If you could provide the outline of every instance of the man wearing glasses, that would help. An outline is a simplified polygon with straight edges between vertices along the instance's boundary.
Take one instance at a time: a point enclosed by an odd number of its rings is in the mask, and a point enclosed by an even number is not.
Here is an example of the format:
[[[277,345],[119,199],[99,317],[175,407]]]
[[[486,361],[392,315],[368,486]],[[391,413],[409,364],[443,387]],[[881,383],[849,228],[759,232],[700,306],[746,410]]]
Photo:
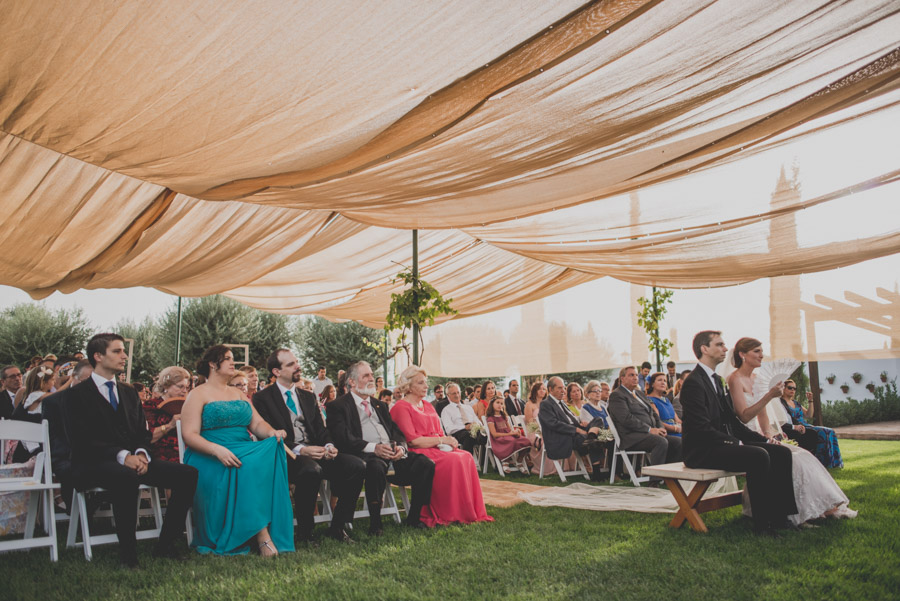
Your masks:
[[[18,367],[10,365],[3,368],[0,374],[0,384],[2,384],[2,392],[0,392],[0,419],[10,419],[15,406],[14,401],[16,393],[22,386],[22,373]]]

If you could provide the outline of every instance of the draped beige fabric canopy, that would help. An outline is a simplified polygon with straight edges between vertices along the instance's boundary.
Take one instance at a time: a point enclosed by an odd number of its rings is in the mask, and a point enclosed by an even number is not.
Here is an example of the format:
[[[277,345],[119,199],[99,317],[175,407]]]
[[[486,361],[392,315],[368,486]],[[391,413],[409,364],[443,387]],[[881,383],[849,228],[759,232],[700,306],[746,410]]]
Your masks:
[[[489,1],[352,3],[159,1],[3,2],[0,65],[0,201],[3,218],[1,281],[41,298],[56,290],[150,286],[185,297],[223,293],[260,309],[382,324],[395,284],[390,280],[411,258],[409,229],[419,228],[421,275],[452,300],[463,317],[521,305],[605,276],[638,284],[685,288],[731,285],[767,277],[823,271],[900,251],[897,214],[846,225],[839,236],[796,238],[795,216],[871,210],[899,190],[896,136],[900,122],[900,4],[896,0],[771,2],[756,0]],[[809,175],[802,193],[769,201],[777,173],[752,171],[762,156],[796,147],[804,170],[804,149],[828,139],[833,157],[842,157],[841,177]],[[757,177],[767,177],[764,194],[744,194]]]

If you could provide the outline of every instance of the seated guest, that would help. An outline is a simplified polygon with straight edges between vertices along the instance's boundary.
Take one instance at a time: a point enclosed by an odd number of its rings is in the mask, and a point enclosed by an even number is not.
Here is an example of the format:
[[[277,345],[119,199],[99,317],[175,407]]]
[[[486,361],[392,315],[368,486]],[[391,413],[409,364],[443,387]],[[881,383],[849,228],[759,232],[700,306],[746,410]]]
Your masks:
[[[384,378],[380,376],[376,378],[376,385],[377,393],[375,393],[379,396],[379,400],[381,400],[381,392],[385,389]]]
[[[591,380],[585,387],[586,402],[582,405],[579,417],[580,421],[584,423],[589,423],[599,418],[600,423],[594,425],[601,425],[604,429],[608,428],[607,417],[608,419],[607,404],[610,394],[610,390],[609,385],[605,382],[602,383],[596,380]]]
[[[572,455],[573,451],[583,456],[591,454],[593,459],[599,460],[603,445],[595,439],[600,429],[597,425],[586,430],[563,402],[565,387],[562,379],[555,376],[548,380],[549,397],[541,403],[538,416],[547,457],[554,460],[562,460],[567,459]]]
[[[177,424],[181,417],[181,408],[190,388],[191,374],[180,366],[171,366],[165,368],[160,372],[154,390],[157,396],[142,404],[151,434],[151,456],[155,459],[180,463],[177,436]]]
[[[233,377],[229,380],[228,385],[241,391],[244,396],[249,400],[250,398],[250,392],[249,380],[246,375],[246,374],[238,370]]]
[[[435,409],[436,413],[440,416],[442,412],[444,407],[446,407],[449,402],[445,395],[445,391],[444,386],[438,385],[434,387],[434,400],[432,403]]]
[[[92,370],[89,360],[83,359],[76,363],[70,375],[66,389],[50,395],[41,402],[42,418],[47,420],[49,433],[51,458],[55,480],[61,484],[60,494],[66,507],[66,512],[70,514],[72,497],[71,466],[71,445],[66,427],[66,404],[70,395],[68,389],[89,378]]]
[[[540,404],[547,398],[547,387],[543,382],[539,381],[533,384],[530,390],[528,401],[525,406],[524,413],[526,428],[526,435],[532,444],[532,449],[530,453],[530,458],[532,465],[532,473],[540,475],[540,464],[543,446],[543,440],[540,434],[540,425],[538,419]],[[556,473],[555,464],[545,457],[543,475],[552,475]],[[536,431],[531,424],[537,424]]]
[[[566,405],[573,415],[577,417],[580,416],[582,407],[584,404],[584,394],[583,390],[579,384],[575,382],[571,382],[566,388]],[[586,426],[588,422],[583,422],[582,427]]]
[[[420,520],[421,508],[431,502],[431,490],[435,467],[434,462],[424,455],[407,452],[405,437],[390,417],[388,405],[374,399],[375,389],[375,379],[369,363],[363,361],[352,364],[348,369],[346,377],[350,392],[328,405],[328,427],[340,451],[360,457],[366,463],[365,482],[366,500],[370,516],[369,534],[380,536],[383,532],[381,513],[385,489],[388,481],[401,485],[412,485],[412,502],[407,513],[407,526],[424,526]]]
[[[328,385],[323,390],[318,399],[318,404],[324,418],[327,419],[327,412],[326,405],[333,401],[337,398],[337,389],[332,385]]]
[[[681,420],[677,415],[672,403],[666,396],[666,375],[660,372],[657,372],[648,377],[647,395],[652,402],[656,410],[658,416],[669,436],[678,437],[680,438],[682,429]]]
[[[2,391],[0,391],[0,419],[10,419],[15,408],[15,400],[16,394],[23,384],[22,374],[19,368],[13,365],[7,365],[0,372],[0,383],[2,383]]]
[[[670,400],[674,395],[674,390],[675,382],[679,379],[679,375],[676,372],[676,364],[673,360],[666,363],[667,370],[666,375],[666,395]]]
[[[10,419],[40,424],[42,420],[41,407],[43,400],[50,395],[55,379],[54,370],[44,365],[39,365],[28,372],[25,380],[23,401],[16,407]],[[23,463],[42,450],[40,443],[19,441],[10,443],[14,450],[11,458],[13,463]]]
[[[435,463],[435,472],[430,504],[422,508],[420,520],[429,528],[437,524],[466,523],[494,520],[486,512],[475,462],[473,456],[457,448],[458,444],[456,438],[443,435],[440,421],[432,405],[425,400],[427,393],[427,375],[420,367],[414,365],[407,367],[399,376],[397,386],[404,396],[391,410],[391,417],[402,432],[408,442],[410,452],[423,454]],[[444,410],[449,412],[453,408],[449,406]]]
[[[472,406],[475,413],[479,418],[484,417],[488,406],[489,400],[492,400],[496,394],[496,385],[491,381],[485,381],[481,386],[475,387],[479,391],[478,399]]]
[[[253,394],[258,391],[259,377],[257,370],[253,365],[243,365],[238,370],[246,376],[248,383],[247,398],[251,398]]]
[[[197,365],[197,371],[206,378],[206,383],[191,391],[183,407],[182,435],[187,448],[184,454],[184,465],[195,467],[200,475],[194,502],[194,546],[199,552],[227,555],[248,553],[250,540],[254,540],[261,556],[275,556],[280,551],[294,551],[293,524],[288,485],[285,448],[283,443],[286,433],[273,427],[264,420],[240,391],[227,385],[236,372],[232,351],[224,345],[215,345],[206,351]],[[251,433],[259,440],[252,440]]]
[[[485,440],[483,433],[474,437],[469,434],[473,423],[479,421],[472,407],[461,402],[461,396],[460,387],[455,383],[449,383],[447,387],[448,404],[444,409],[440,416],[444,431],[455,438],[461,448],[472,454],[476,445],[484,444]]]
[[[495,456],[503,462],[513,457],[519,450],[531,448],[531,441],[517,429],[512,428],[505,410],[505,399],[498,395],[491,402],[486,413],[486,420],[491,441],[491,449]],[[523,465],[520,469],[525,475],[529,473],[528,468]],[[504,469],[508,472],[512,469],[506,464]]]
[[[253,403],[263,418],[274,427],[284,429],[287,434],[285,441],[297,457],[288,461],[288,479],[295,487],[294,497],[298,536],[303,541],[311,542],[318,491],[323,478],[329,480],[333,493],[338,499],[326,537],[349,543],[353,541],[344,530],[344,525],[352,522],[357,500],[363,485],[365,463],[358,457],[344,453],[339,453],[325,424],[313,393],[295,388],[301,378],[299,362],[289,349],[279,349],[268,357],[267,366],[276,379],[274,384],[253,395]]]
[[[642,363],[638,377],[638,388],[642,391],[646,390],[647,380],[649,376],[652,369],[652,365],[647,361]]]
[[[72,484],[80,491],[100,486],[111,494],[121,562],[132,567],[137,565],[135,528],[137,519],[136,502],[140,483],[173,490],[154,554],[163,557],[177,557],[174,544],[183,533],[187,511],[191,505],[197,482],[197,471],[194,467],[163,461],[152,461],[148,451],[151,437],[141,405],[133,388],[117,381],[116,375],[124,371],[128,359],[123,338],[116,334],[97,334],[90,339],[87,346],[87,355],[93,369],[92,375],[70,388],[64,411],[65,428],[71,445],[71,464]]]
[[[788,378],[785,383],[781,401],[784,407],[791,418],[792,422],[781,427],[788,437],[798,441],[798,445],[815,455],[826,468],[843,467],[842,457],[835,431],[830,428],[809,424],[804,408],[795,400],[796,390],[796,383]],[[812,401],[812,392],[807,392],[808,401]]]
[[[473,406],[479,402],[481,397],[482,385],[478,385],[473,388],[471,394],[468,395],[467,405]],[[467,392],[469,389],[467,386]]]
[[[393,394],[392,390],[386,388],[381,390],[378,394],[378,400],[386,404],[387,404],[389,408],[392,404],[393,398],[392,400]]]
[[[679,377],[676,381],[673,391],[672,404],[676,414],[680,418],[678,419],[683,419],[683,408],[680,399],[680,395],[681,389],[683,385],[684,379],[683,377]]]
[[[651,407],[651,403],[638,388],[638,376],[634,367],[628,366],[620,371],[620,387],[611,393],[608,410],[619,436],[622,449],[629,451],[648,451],[650,465],[678,461],[682,459],[680,438],[668,437],[662,422]]]
[[[524,415],[525,404],[523,400],[519,398],[519,382],[514,379],[509,381],[509,394],[505,401],[505,405],[506,411],[509,416],[519,416]]]

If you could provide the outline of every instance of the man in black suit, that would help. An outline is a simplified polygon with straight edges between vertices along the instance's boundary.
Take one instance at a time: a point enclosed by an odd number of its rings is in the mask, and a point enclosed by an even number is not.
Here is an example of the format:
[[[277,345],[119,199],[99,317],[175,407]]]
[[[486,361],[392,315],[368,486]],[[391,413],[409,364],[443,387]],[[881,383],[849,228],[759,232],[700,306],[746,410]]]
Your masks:
[[[540,405],[538,415],[543,441],[546,449],[547,457],[553,460],[563,460],[569,458],[573,450],[584,456],[589,453],[602,453],[603,444],[595,440],[600,430],[598,425],[587,430],[583,429],[579,421],[565,405],[562,400],[565,394],[565,386],[562,379],[558,377],[551,377],[548,382],[548,389],[549,395]],[[599,456],[591,459],[597,460]]]
[[[3,368],[0,374],[0,383],[3,389],[0,393],[0,419],[11,419],[13,413],[15,408],[15,398],[16,394],[22,385],[22,374],[19,368],[13,365],[10,365]]]
[[[727,349],[719,331],[702,331],[693,338],[693,350],[699,361],[698,365],[685,380],[680,395],[684,410],[683,428],[685,465],[694,468],[710,468],[746,472],[755,533],[776,534],[774,528],[791,528],[786,516],[797,513],[793,491],[792,472],[792,459],[790,450],[769,440],[746,427],[735,414],[730,396],[726,395],[721,377],[714,373],[715,367],[724,360]]]
[[[118,382],[117,375],[124,371],[128,359],[123,338],[116,334],[96,334],[87,344],[87,354],[94,371],[91,376],[70,389],[67,398],[63,400],[63,417],[71,448],[71,468],[72,482],[76,489],[83,490],[98,486],[110,491],[118,536],[121,562],[130,567],[137,567],[135,534],[137,511],[138,488],[141,483],[172,490],[165,518],[154,554],[163,557],[178,557],[174,542],[184,531],[186,514],[191,506],[197,482],[197,471],[193,467],[160,460],[151,460],[148,450],[151,437],[138,395],[132,387]]]
[[[431,492],[435,466],[433,461],[424,455],[407,452],[405,437],[391,419],[388,406],[374,397],[376,391],[375,378],[368,362],[361,361],[351,365],[347,371],[347,383],[349,392],[328,405],[328,427],[340,451],[362,458],[366,464],[365,487],[370,519],[369,533],[379,537],[383,532],[381,513],[387,480],[399,485],[412,485],[412,501],[407,517],[407,525],[415,527],[422,525],[419,518],[422,507],[430,503]],[[394,470],[393,475],[389,475],[389,466]]]
[[[505,400],[505,407],[506,411],[509,416],[517,416],[524,415],[524,402],[519,397],[519,384],[517,380],[511,380],[509,383],[509,396]]]
[[[650,464],[659,464],[682,461],[682,440],[678,437],[669,437],[659,417],[651,407],[651,402],[638,387],[638,375],[634,367],[628,366],[620,370],[620,386],[609,395],[608,412],[619,436],[622,448],[628,451],[647,451]]]
[[[252,402],[261,416],[274,428],[286,430],[287,436],[285,443],[295,452],[296,458],[288,460],[288,479],[295,487],[294,496],[298,538],[311,543],[316,500],[322,478],[328,479],[338,500],[327,535],[342,542],[353,543],[343,526],[352,522],[357,500],[362,489],[365,465],[361,458],[345,453],[339,453],[325,424],[315,396],[311,393],[295,386],[301,380],[301,369],[295,355],[289,349],[278,349],[268,357],[267,367],[276,379],[274,383],[253,395]]]

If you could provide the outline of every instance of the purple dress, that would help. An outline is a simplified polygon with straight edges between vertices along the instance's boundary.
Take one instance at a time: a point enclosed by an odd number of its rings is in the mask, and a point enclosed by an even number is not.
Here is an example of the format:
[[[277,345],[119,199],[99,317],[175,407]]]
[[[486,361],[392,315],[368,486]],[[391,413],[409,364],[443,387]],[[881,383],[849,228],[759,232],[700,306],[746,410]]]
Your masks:
[[[531,441],[525,436],[518,435],[514,436],[505,436],[497,438],[491,437],[491,445],[493,452],[499,459],[504,460],[520,449],[531,447]],[[497,432],[511,432],[509,424],[503,416],[497,415],[485,418],[488,423],[493,422]]]

